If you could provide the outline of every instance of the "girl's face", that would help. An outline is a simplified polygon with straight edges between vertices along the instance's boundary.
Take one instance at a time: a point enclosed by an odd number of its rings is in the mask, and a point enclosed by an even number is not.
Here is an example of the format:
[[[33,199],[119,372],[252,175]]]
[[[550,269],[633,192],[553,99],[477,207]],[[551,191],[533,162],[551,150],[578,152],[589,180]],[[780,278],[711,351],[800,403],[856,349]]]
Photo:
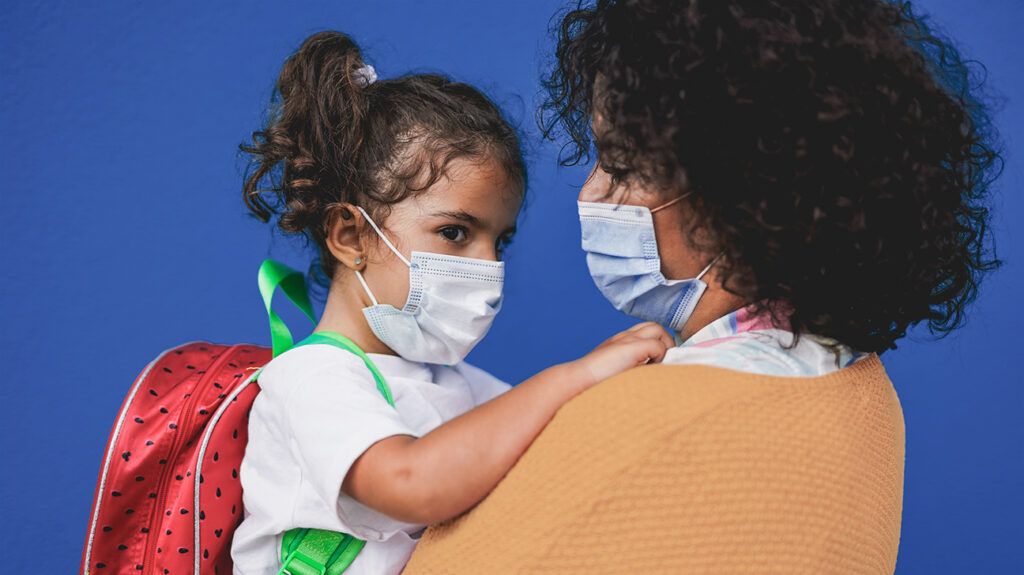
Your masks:
[[[483,161],[459,158],[450,162],[446,175],[425,191],[416,193],[394,205],[385,221],[377,222],[392,243],[408,259],[414,251],[428,252],[495,261],[501,259],[503,249],[511,240],[522,201],[522,192],[517,185],[494,160]],[[363,275],[379,302],[401,309],[405,305],[409,291],[409,268],[377,237],[370,226],[365,225],[367,255]]]

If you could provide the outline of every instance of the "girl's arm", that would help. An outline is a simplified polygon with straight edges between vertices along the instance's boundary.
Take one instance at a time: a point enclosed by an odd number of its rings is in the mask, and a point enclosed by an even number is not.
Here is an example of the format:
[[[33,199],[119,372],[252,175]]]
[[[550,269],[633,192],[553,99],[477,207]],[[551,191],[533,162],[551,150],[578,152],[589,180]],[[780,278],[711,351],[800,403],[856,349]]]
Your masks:
[[[644,323],[618,334],[581,359],[549,368],[490,401],[447,422],[420,438],[403,435],[390,437],[375,443],[356,460],[343,480],[342,491],[365,505],[401,521],[419,524],[432,524],[458,515],[474,506],[487,495],[504,476],[563,404],[582,391],[619,372],[652,361],[660,361],[668,348],[674,345],[670,336],[657,324]]]

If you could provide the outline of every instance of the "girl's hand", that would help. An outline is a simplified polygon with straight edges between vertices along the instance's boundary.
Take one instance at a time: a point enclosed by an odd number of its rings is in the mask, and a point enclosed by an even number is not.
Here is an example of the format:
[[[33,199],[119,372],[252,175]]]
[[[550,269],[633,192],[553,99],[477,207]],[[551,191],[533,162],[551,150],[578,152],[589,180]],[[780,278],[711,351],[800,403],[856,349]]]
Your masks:
[[[585,390],[601,381],[631,368],[650,363],[660,362],[668,349],[675,346],[674,340],[663,327],[653,322],[646,322],[634,326],[616,335],[602,343],[590,353],[570,364],[580,373],[580,382]]]

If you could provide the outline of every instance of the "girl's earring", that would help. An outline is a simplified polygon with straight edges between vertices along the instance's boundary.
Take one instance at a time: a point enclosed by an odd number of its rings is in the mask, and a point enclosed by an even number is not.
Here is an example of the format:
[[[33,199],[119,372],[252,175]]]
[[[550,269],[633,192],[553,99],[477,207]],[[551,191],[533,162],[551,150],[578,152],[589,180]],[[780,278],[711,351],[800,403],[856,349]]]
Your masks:
[[[361,265],[363,261],[362,258],[363,257],[357,256],[354,261],[354,264],[358,266],[359,265]]]

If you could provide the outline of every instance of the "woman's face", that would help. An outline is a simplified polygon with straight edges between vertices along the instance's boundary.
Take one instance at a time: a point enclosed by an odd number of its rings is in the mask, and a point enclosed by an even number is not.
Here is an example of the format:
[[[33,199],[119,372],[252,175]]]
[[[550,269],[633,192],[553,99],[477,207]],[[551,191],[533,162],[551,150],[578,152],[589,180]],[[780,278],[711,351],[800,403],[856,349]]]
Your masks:
[[[661,260],[661,272],[667,279],[683,279],[695,277],[707,264],[707,256],[692,249],[686,230],[692,229],[690,205],[685,201],[680,201],[652,214],[656,239]],[[650,188],[632,180],[621,182],[616,181],[596,163],[580,191],[579,201],[642,206],[653,209],[670,202],[684,191],[670,193]]]

